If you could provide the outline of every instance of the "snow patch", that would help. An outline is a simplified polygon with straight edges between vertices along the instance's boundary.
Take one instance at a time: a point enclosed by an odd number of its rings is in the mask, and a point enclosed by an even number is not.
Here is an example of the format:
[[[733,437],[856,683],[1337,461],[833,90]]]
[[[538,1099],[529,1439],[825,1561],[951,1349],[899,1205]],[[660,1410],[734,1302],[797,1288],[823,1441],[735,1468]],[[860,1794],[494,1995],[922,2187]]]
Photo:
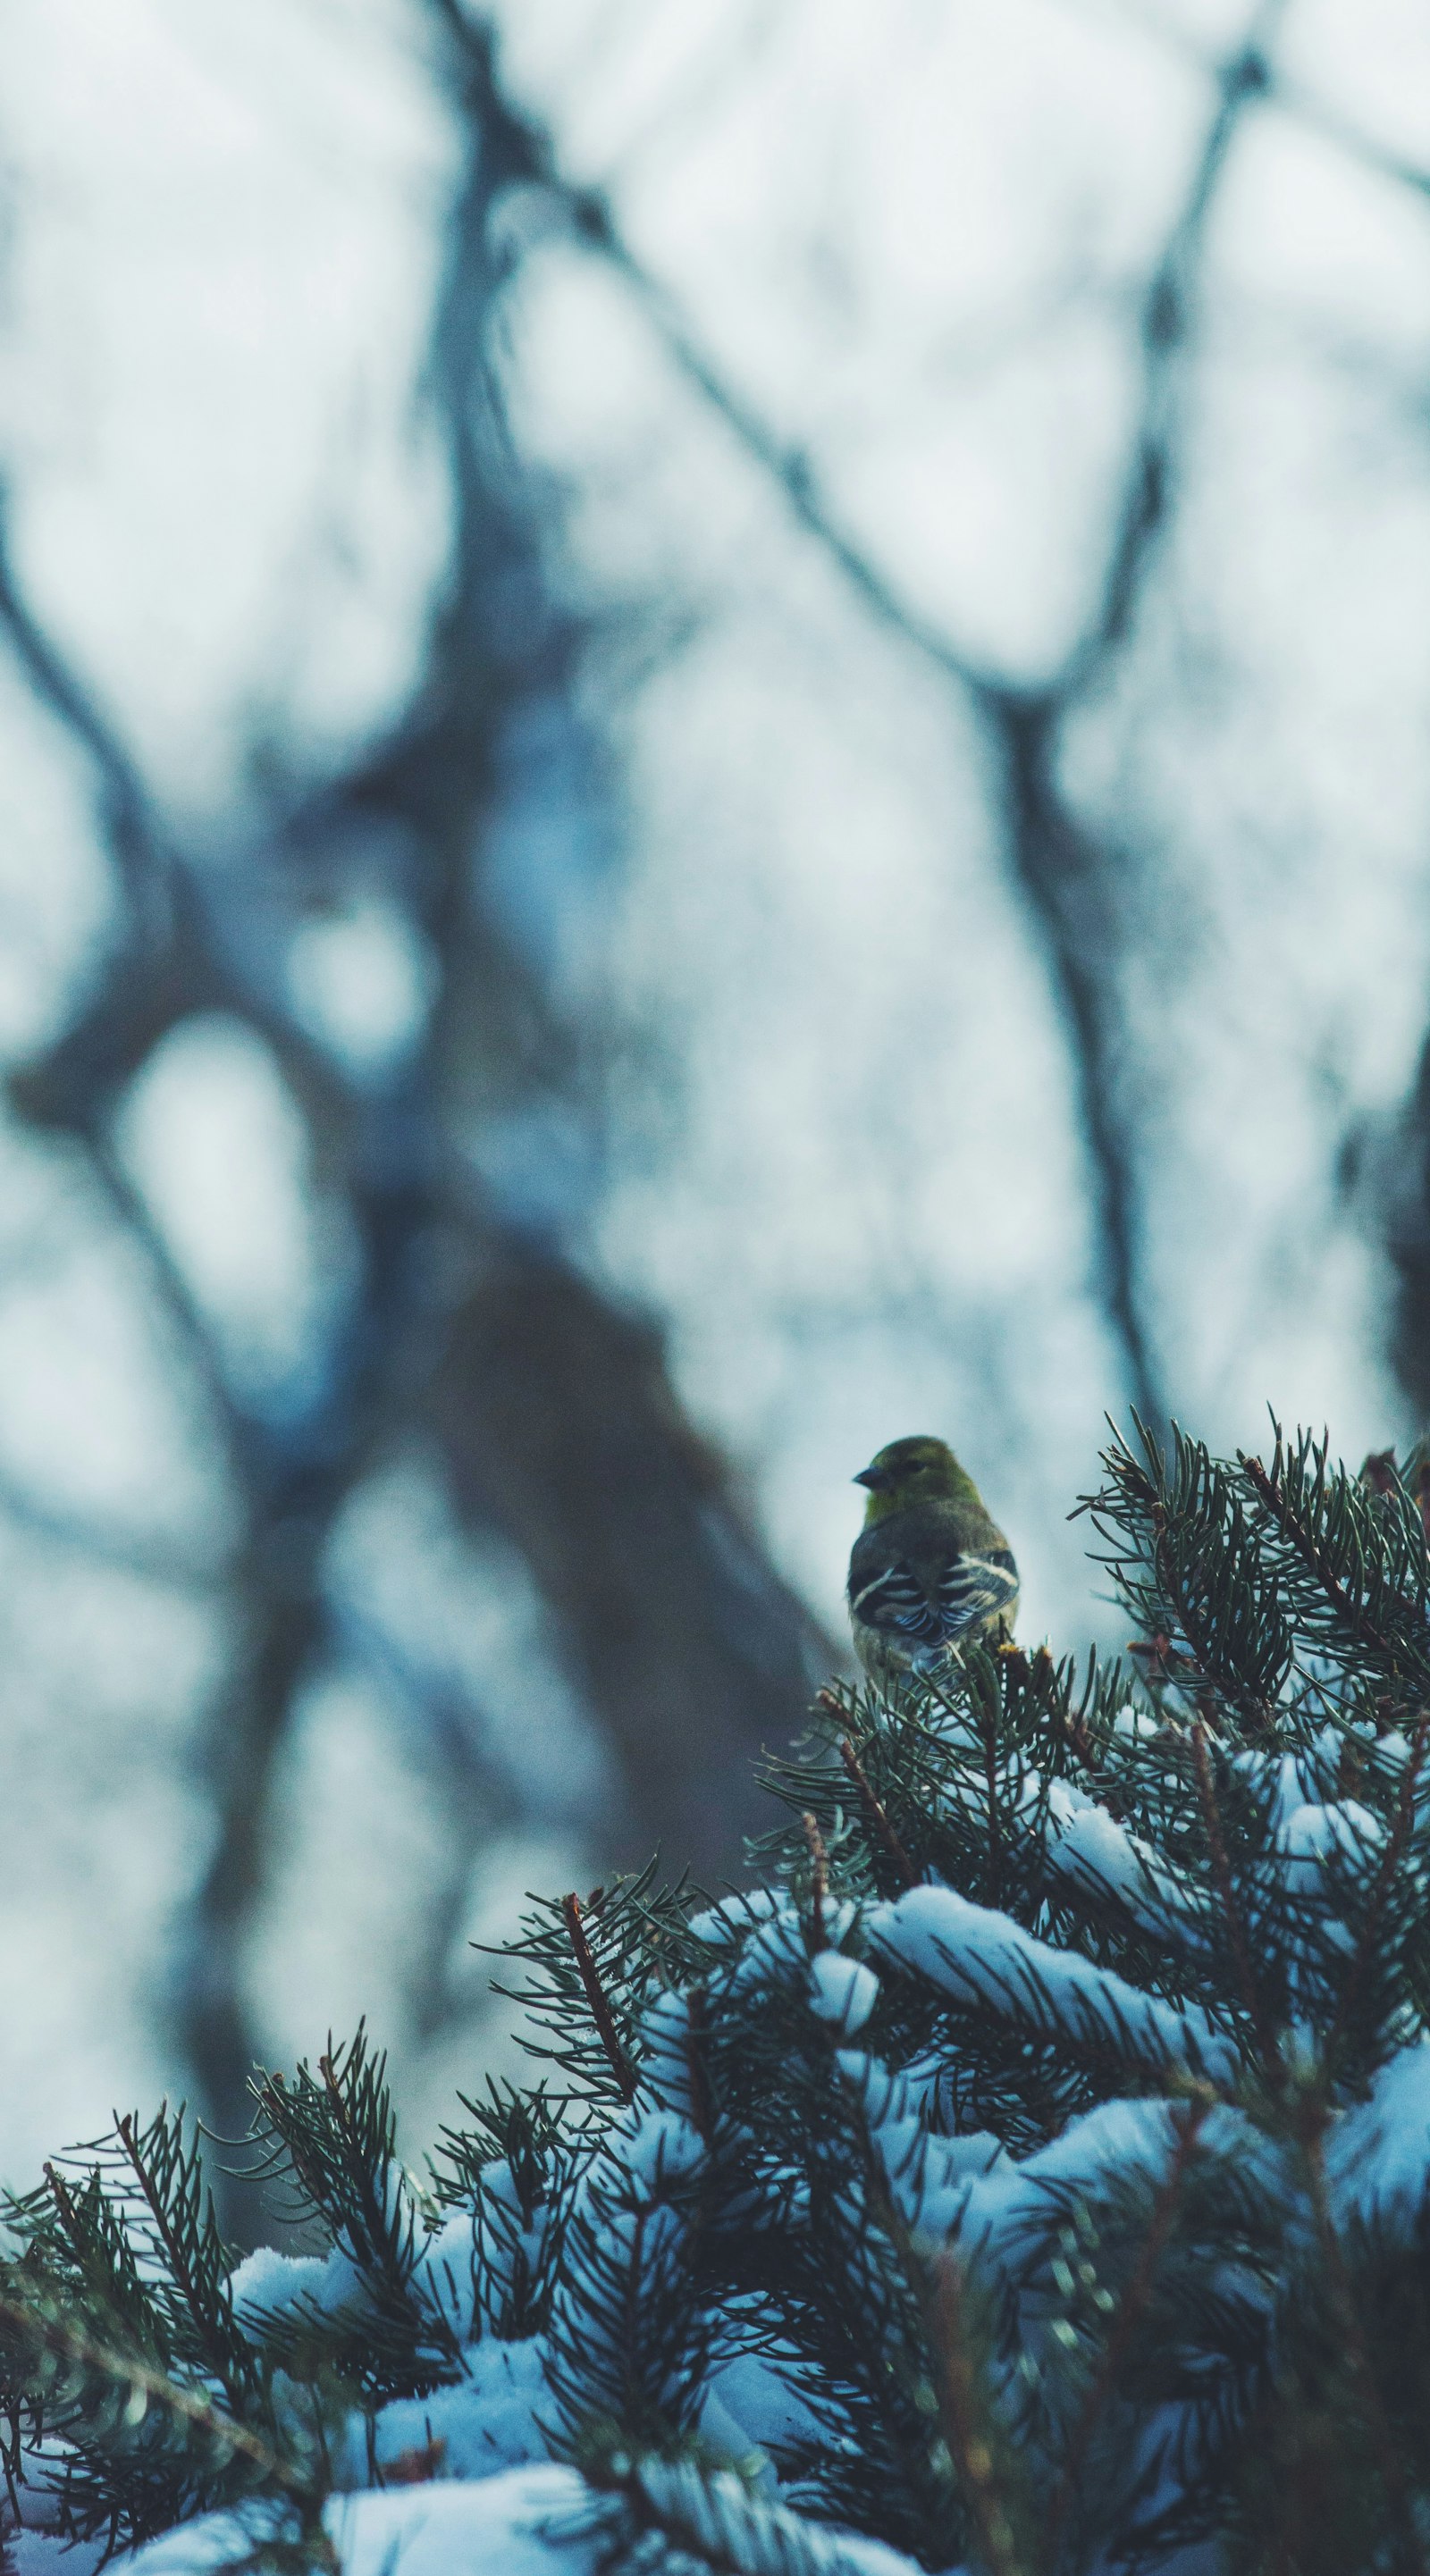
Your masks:
[[[1176,2009],[1111,1972],[1033,1937],[1012,1919],[942,1888],[921,1887],[871,1910],[865,1925],[872,1946],[892,1963],[920,1975],[960,2005],[995,2009],[1068,2039],[1118,2048],[1132,2060],[1162,2068],[1186,2062],[1222,2080],[1235,2074],[1235,2049],[1198,2008]]]
[[[879,1979],[866,1965],[831,1949],[820,1954],[811,1961],[809,1971],[811,2009],[823,2020],[834,2024],[851,2036],[863,2027],[878,2000]]]

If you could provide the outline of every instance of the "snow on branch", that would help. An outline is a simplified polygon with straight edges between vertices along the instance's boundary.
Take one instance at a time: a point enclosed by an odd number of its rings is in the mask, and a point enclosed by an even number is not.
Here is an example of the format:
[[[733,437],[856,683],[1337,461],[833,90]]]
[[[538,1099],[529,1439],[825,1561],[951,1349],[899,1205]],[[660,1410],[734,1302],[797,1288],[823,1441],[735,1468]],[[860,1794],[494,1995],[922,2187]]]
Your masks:
[[[1042,2042],[1105,2053],[1109,2050],[1152,2074],[1185,2066],[1218,2082],[1232,2081],[1239,2063],[1235,2045],[1197,2008],[1176,2008],[1135,1988],[1119,1975],[1036,1939],[1010,1918],[942,1888],[920,1888],[871,1910],[865,1925],[875,1955],[932,1985],[963,2010],[998,2012]]]

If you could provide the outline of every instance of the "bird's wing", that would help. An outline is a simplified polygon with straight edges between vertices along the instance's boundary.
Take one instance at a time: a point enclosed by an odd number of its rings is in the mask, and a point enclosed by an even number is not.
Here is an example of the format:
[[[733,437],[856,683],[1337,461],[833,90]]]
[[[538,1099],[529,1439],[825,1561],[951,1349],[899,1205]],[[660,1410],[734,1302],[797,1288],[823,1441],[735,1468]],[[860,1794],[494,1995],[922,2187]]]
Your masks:
[[[906,1562],[897,1558],[885,1566],[858,1592],[850,1595],[851,1615],[866,1625],[895,1632],[928,1643],[938,1643],[947,1633],[941,1615]]]
[[[1016,1565],[1010,1551],[1003,1547],[980,1555],[961,1551],[940,1570],[932,1600],[906,1560],[895,1558],[849,1599],[853,1616],[866,1625],[895,1632],[922,1645],[947,1645],[998,1614],[1011,1611],[1019,1589]]]
[[[983,1555],[962,1552],[943,1569],[936,1588],[941,1622],[938,1633],[945,1639],[954,1639],[987,1620],[1011,1611],[1019,1590],[1017,1568],[1009,1549],[994,1549]]]

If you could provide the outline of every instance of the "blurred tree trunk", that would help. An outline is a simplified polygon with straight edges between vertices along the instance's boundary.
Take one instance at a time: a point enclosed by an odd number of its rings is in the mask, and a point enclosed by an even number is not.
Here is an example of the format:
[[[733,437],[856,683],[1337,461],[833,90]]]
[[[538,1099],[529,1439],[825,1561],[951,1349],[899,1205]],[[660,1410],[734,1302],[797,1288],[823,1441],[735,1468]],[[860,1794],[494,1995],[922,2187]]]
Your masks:
[[[760,1812],[751,1756],[788,1738],[829,1662],[829,1649],[808,1614],[773,1573],[733,1496],[725,1466],[682,1417],[655,1329],[616,1310],[571,1269],[510,1242],[491,1259],[452,1318],[442,1360],[432,1382],[432,1422],[462,1507],[519,1545],[570,1643],[574,1668],[620,1762],[627,1822],[620,1860],[637,1861],[658,1844],[667,1867],[712,1879],[728,1871]]]

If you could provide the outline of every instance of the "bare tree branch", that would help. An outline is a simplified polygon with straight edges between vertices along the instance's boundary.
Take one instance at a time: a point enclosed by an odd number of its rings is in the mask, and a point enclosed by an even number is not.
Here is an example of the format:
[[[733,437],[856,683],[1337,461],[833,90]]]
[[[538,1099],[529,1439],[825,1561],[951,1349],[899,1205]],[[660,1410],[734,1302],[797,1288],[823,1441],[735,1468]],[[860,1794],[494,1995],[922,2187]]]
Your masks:
[[[1120,1021],[1109,965],[1118,944],[1112,855],[1079,822],[1057,775],[1063,721],[1124,643],[1167,519],[1197,272],[1207,217],[1239,120],[1271,82],[1267,51],[1285,0],[1265,0],[1247,40],[1216,72],[1216,104],[1180,208],[1143,295],[1139,328],[1142,368],[1140,417],[1112,526],[1103,582],[1092,612],[1058,672],[1039,689],[1022,688],[970,660],[908,603],[830,511],[806,453],[783,444],[701,343],[673,296],[630,251],[604,194],[564,180],[551,136],[514,106],[497,81],[493,29],[453,0],[428,0],[433,15],[456,43],[467,71],[469,112],[480,118],[501,183],[540,187],[563,207],[576,237],[615,269],[654,324],[680,370],[780,491],[795,521],[818,542],[871,615],[970,699],[996,748],[1005,797],[1011,867],[1041,940],[1068,1040],[1094,1197],[1102,1301],[1125,1358],[1130,1397],[1145,1419],[1163,1420],[1167,1406],[1141,1305],[1138,1281],[1138,1187],[1130,1117],[1119,1085]]]
[[[31,1491],[18,1477],[0,1468],[0,1513],[23,1533],[140,1582],[212,1597],[225,1580],[226,1566],[218,1557],[186,1549],[168,1537],[153,1540],[104,1520],[57,1506]]]
[[[1266,66],[1266,98],[1289,117],[1334,145],[1342,155],[1359,163],[1370,173],[1415,193],[1430,194],[1430,172],[1421,164],[1405,159],[1337,110],[1333,102],[1307,84],[1268,62]],[[1116,13],[1188,66],[1216,78],[1219,62],[1187,29],[1136,0],[1115,0]],[[1259,40],[1263,48],[1269,39],[1263,30]]]
[[[134,930],[153,928],[154,912],[162,909],[167,868],[148,799],[138,775],[94,699],[48,637],[25,598],[14,571],[9,540],[7,496],[0,489],[0,625],[38,701],[49,710],[92,763],[97,779],[104,838],[127,895]]]
[[[581,638],[545,596],[533,525],[487,361],[499,271],[491,248],[490,205],[510,175],[504,129],[469,95],[468,160],[451,213],[449,261],[433,322],[428,394],[447,442],[456,517],[452,561],[412,704],[388,735],[274,821],[266,850],[219,870],[174,843],[124,746],[0,559],[0,621],[36,691],[94,766],[99,817],[123,896],[118,934],[63,1034],[11,1080],[11,1100],[31,1127],[76,1138],[118,1222],[143,1253],[157,1298],[206,1397],[244,1519],[222,1586],[232,1650],[208,1723],[208,1765],[216,1815],[214,1855],[179,1945],[174,2017],[213,2125],[241,2126],[252,2056],[245,1950],[264,1888],[275,1766],[305,1680],[342,1648],[323,1568],[333,1525],[359,1481],[416,1423],[430,1423],[469,1523],[503,1530],[526,1555],[597,1722],[615,1741],[629,1801],[619,1832],[633,1853],[668,1834],[676,1858],[728,1869],[751,1813],[753,1752],[799,1726],[819,1646],[811,1620],[762,1560],[717,1465],[683,1422],[652,1328],[636,1324],[480,1185],[472,1149],[494,1117],[554,1093],[593,1119],[585,1046],[498,925],[481,857],[500,798],[503,732],[531,705],[568,704]],[[345,1203],[357,1249],[357,1280],[307,1382],[260,1405],[230,1376],[218,1331],[114,1146],[115,1113],[156,1046],[195,1011],[227,1012],[269,1046],[302,1111],[325,1185]],[[352,1079],[293,1014],[283,978],[284,949],[306,906],[366,881],[376,838],[395,870],[388,887],[437,960],[438,991],[423,1042],[382,1081]],[[509,1813],[509,1800],[429,1676],[417,1701],[469,1849]],[[435,2028],[450,1924],[434,1930],[416,2017]],[[241,2236],[247,2212],[233,2197],[224,2219]]]

